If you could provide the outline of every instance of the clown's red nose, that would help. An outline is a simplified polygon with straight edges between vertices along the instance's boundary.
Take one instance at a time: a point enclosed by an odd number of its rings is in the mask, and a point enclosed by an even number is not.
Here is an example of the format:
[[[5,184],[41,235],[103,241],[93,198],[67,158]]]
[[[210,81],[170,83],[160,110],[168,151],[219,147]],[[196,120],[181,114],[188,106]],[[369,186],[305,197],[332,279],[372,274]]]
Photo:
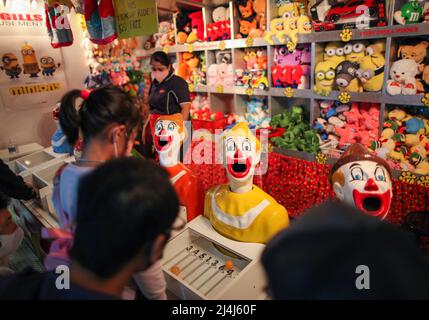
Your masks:
[[[234,158],[237,159],[242,158],[242,152],[237,148],[235,153]]]
[[[378,191],[379,189],[377,185],[373,179],[369,179],[365,185],[364,190],[367,191]]]

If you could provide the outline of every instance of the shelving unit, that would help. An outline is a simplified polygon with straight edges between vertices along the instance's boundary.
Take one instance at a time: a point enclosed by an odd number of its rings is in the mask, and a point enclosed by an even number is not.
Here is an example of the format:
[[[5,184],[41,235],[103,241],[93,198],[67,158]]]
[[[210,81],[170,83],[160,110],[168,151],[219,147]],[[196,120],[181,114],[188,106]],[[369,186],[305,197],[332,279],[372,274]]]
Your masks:
[[[273,88],[271,81],[271,71],[274,46],[280,44],[276,43],[272,46],[265,42],[263,38],[254,39],[250,47],[263,47],[267,49],[268,62],[267,75],[270,86],[268,90],[253,89],[252,96],[268,96],[268,103],[274,115],[295,104],[302,104],[308,112],[308,121],[312,123],[317,115],[316,108],[316,100],[336,100],[340,92],[334,91],[327,97],[318,95],[314,91],[314,71],[316,62],[316,53],[321,47],[324,42],[340,41],[341,30],[334,31],[314,32],[310,34],[299,35],[299,43],[311,43],[312,58],[310,80],[311,85],[309,89],[295,89],[292,98],[285,97],[285,88]],[[383,27],[373,27],[369,29],[353,29],[351,41],[358,40],[386,39],[385,64],[385,84],[388,80],[390,67],[395,58],[391,55],[397,43],[402,38],[421,36],[429,38],[429,24],[422,23],[405,25],[394,24],[393,13],[401,7],[408,0],[386,0],[388,25]],[[177,45],[167,48],[155,48],[143,54],[149,55],[156,51],[163,50],[176,55],[182,52],[193,51],[204,51],[206,55],[206,61],[210,63],[209,57],[212,51],[223,49],[232,49],[232,60],[235,67],[239,58],[236,54],[235,50],[249,47],[249,43],[244,39],[234,39],[236,25],[232,9],[233,1],[223,0],[202,2],[184,1],[184,5],[189,6],[190,2],[197,8],[202,8],[204,17],[209,16],[213,8],[219,5],[229,5],[232,31],[232,40],[197,43],[190,45]],[[385,115],[385,111],[388,105],[417,106],[422,105],[422,94],[410,96],[389,96],[384,85],[382,92],[350,93],[352,102],[371,102],[380,104],[380,133]],[[213,111],[227,111],[244,112],[242,107],[235,108],[234,104],[242,96],[247,94],[246,89],[242,87],[223,88],[221,93],[216,87],[204,86],[195,86],[194,93],[208,93]],[[275,11],[275,0],[267,0],[267,30],[270,26],[270,21]],[[178,0],[179,9],[182,1]]]

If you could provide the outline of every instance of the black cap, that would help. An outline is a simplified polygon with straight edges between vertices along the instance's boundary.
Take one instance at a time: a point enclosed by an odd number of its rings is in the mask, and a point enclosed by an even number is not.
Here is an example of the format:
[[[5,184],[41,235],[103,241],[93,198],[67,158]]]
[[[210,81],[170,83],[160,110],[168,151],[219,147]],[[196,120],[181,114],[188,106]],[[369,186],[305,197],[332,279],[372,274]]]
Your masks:
[[[358,210],[338,202],[328,202],[312,209],[299,218],[289,227],[276,236],[266,247],[262,256],[262,262],[269,280],[269,288],[274,299],[429,299],[429,261],[413,237],[394,226],[362,213]],[[369,290],[364,289],[369,283]],[[368,270],[369,277],[365,278]],[[363,287],[361,291],[356,287]]]

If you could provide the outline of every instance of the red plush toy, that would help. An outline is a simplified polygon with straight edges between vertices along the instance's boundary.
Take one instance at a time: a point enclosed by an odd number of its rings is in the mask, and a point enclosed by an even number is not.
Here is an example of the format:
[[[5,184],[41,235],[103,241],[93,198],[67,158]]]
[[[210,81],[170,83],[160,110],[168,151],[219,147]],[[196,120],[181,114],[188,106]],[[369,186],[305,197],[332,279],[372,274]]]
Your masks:
[[[204,23],[203,18],[202,11],[197,11],[199,12],[196,12],[189,14],[189,18],[191,19],[191,26],[192,30],[196,30],[196,34],[199,41],[204,41]]]

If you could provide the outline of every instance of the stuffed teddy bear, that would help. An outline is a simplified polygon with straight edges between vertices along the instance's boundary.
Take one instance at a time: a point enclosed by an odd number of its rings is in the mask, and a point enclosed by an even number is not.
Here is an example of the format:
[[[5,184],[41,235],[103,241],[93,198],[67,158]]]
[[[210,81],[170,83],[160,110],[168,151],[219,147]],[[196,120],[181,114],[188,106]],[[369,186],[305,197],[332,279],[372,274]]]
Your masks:
[[[402,59],[394,62],[391,68],[390,73],[391,80],[388,80],[387,85],[387,92],[391,95],[396,95],[400,94],[407,95],[413,95],[417,93],[416,80],[416,76],[419,74],[418,65],[414,60],[408,59]]]
[[[253,9],[256,15],[256,18],[258,29],[260,29],[263,33],[266,29],[266,0],[253,0]]]
[[[398,50],[398,57],[405,59],[411,59],[415,61],[418,65],[419,76],[417,80],[417,92],[421,93],[425,91],[425,86],[429,85],[429,79],[428,75],[429,71],[429,58],[428,54],[429,42],[421,38],[415,39],[408,39],[402,42]]]
[[[156,40],[155,47],[161,47],[169,45],[174,45],[174,30],[171,23],[168,21],[161,21],[159,25],[159,32],[156,34],[154,36]]]

